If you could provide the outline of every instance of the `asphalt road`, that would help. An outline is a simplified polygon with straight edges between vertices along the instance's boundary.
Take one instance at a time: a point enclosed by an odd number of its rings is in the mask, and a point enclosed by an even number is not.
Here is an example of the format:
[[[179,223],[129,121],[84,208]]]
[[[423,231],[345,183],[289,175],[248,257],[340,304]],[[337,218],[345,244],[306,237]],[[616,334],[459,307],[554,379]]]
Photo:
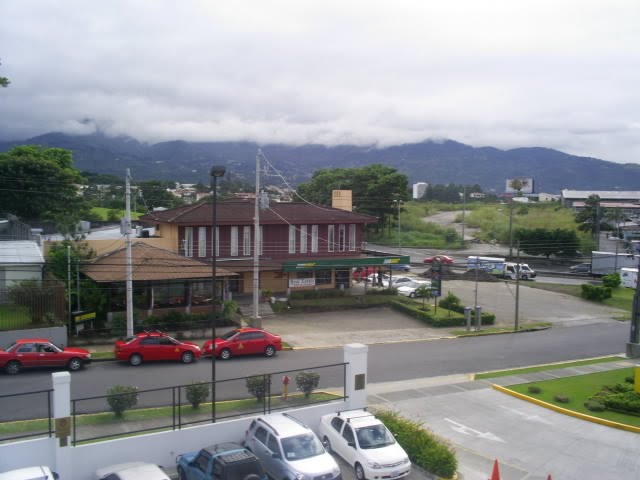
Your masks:
[[[623,353],[629,333],[628,322],[605,322],[572,327],[561,327],[528,333],[371,345],[369,349],[369,382],[375,383],[500,369]],[[211,381],[211,362],[205,359],[191,365],[173,363],[145,364],[136,368],[116,362],[98,362],[72,375],[72,399],[105,395],[108,386],[117,384],[134,385],[142,390],[188,384],[194,381]],[[217,361],[217,380],[224,380],[258,374],[308,368],[339,363],[342,359],[342,348],[321,348],[280,352],[275,358],[267,359],[263,357],[235,358],[226,362]],[[1,391],[15,393],[51,388],[50,370],[23,371],[19,376],[0,375]],[[33,417],[34,411],[42,411],[42,397],[22,397],[19,404],[12,399],[0,400],[0,420]],[[322,387],[338,387],[342,385],[342,371],[340,367],[332,367],[321,373]],[[244,379],[224,384],[219,390],[231,398],[237,393],[246,394]],[[141,396],[139,405],[153,405],[167,399],[169,394],[156,392]],[[104,400],[79,404],[81,411],[104,407]]]

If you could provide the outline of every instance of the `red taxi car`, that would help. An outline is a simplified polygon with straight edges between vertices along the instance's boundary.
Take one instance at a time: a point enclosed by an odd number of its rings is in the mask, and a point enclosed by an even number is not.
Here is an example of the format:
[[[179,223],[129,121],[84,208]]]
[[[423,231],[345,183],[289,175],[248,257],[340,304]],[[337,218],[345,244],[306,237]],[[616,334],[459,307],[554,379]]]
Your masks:
[[[124,340],[118,340],[115,345],[114,350],[115,356],[118,360],[129,363],[130,365],[137,366],[141,364],[145,361],[169,360],[179,361],[185,364],[189,364],[200,358],[201,354],[200,347],[194,343],[179,341],[161,332],[149,332],[139,333]]]
[[[85,365],[91,362],[91,356],[90,352],[82,348],[58,347],[47,339],[41,338],[33,338],[29,339],[19,339],[13,342],[9,347],[4,350],[0,350],[0,368],[4,368],[7,374],[17,374],[22,368],[41,367],[59,367],[66,368],[73,372],[81,369]]]
[[[273,357],[277,351],[282,350],[282,341],[281,337],[257,328],[238,328],[230,331],[220,337],[215,338],[215,355],[225,361],[235,355],[262,354],[268,357]],[[211,356],[213,340],[208,340],[203,346],[203,355]]]
[[[423,260],[424,263],[430,263],[439,262],[442,264],[452,264],[454,263],[454,259],[446,255],[433,255],[435,256],[428,257]]]

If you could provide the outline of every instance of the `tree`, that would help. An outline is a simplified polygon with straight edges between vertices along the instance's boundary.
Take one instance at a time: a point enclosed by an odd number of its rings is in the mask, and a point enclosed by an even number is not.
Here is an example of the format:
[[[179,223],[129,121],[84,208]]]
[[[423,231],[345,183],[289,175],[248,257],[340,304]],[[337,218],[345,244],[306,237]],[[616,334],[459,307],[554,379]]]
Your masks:
[[[552,255],[556,255],[569,257],[576,256],[580,242],[575,230],[556,229],[552,230],[539,228],[537,229],[518,229],[515,233],[515,237],[520,243],[520,247],[523,252],[532,255],[544,255],[548,258]]]
[[[427,300],[432,298],[433,297],[433,293],[430,286],[429,286],[425,284],[418,287],[415,292],[415,296],[423,299],[423,310],[426,310],[426,302]]]
[[[513,178],[509,183],[510,188],[517,191],[517,196],[522,196],[522,190],[529,185],[529,183],[528,179],[524,178]]]
[[[11,83],[10,82],[7,77],[0,76],[0,87],[9,87],[7,86]],[[1,66],[1,61],[0,64]]]
[[[174,188],[176,183],[172,182],[154,180],[138,182],[142,197],[148,210],[152,210],[158,207],[171,208],[182,205],[184,201],[167,190],[170,188]]]
[[[604,212],[601,211],[600,202],[600,197],[597,195],[590,195],[586,201],[583,209],[576,214],[576,221],[579,225],[578,228],[582,231],[589,232],[593,234],[599,231],[601,221]]]
[[[375,216],[379,219],[376,227],[378,231],[389,223],[389,219],[397,217],[397,207],[394,200],[409,201],[408,182],[406,175],[400,173],[394,168],[378,164],[374,164],[360,168],[349,168],[323,169],[316,171],[310,181],[302,184],[298,188],[297,194],[305,200],[314,203],[322,205],[331,205],[332,190],[351,190],[352,194],[354,211]]]
[[[88,211],[88,204],[78,193],[78,186],[84,182],[78,170],[73,167],[72,155],[70,151],[58,148],[46,148],[38,146],[19,146],[0,154],[0,204],[3,210],[25,219],[37,219],[60,220],[64,218],[66,222],[76,224]]]

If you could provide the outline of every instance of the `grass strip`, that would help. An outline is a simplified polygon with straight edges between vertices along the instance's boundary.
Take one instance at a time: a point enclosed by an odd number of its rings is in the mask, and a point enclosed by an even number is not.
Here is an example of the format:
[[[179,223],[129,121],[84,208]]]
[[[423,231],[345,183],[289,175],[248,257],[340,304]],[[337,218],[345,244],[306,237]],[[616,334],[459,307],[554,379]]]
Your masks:
[[[515,333],[514,328],[494,327],[483,327],[482,330],[478,331],[454,330],[450,332],[453,335],[462,337],[465,336],[478,336],[505,333]],[[536,331],[552,327],[552,323],[548,322],[538,322],[534,323],[519,326],[518,332]]]
[[[513,375],[517,375],[552,370],[595,364],[620,361],[622,359],[617,356],[611,356],[585,360],[560,363],[514,369],[489,372],[480,373],[475,375],[475,380],[501,377]]]
[[[122,417],[117,417],[110,411],[97,413],[76,415],[76,426],[94,426],[120,424],[128,422],[151,420],[165,418],[172,418],[174,411],[173,407],[155,407],[151,408],[133,409],[125,411]],[[324,392],[315,392],[307,399],[302,393],[290,394],[286,401],[279,396],[271,396],[271,409],[277,409],[284,406],[291,407],[340,399],[342,396]],[[48,419],[34,419],[0,423],[0,435],[5,435],[48,430]],[[262,411],[262,402],[258,402],[253,398],[237,400],[216,402],[216,412],[221,413],[243,413],[255,411]],[[179,406],[180,414],[184,421],[189,421],[189,418],[206,413],[211,407],[211,402],[202,403],[198,409],[194,409],[190,404]]]
[[[603,386],[624,383],[626,377],[633,376],[633,368],[624,368],[609,371],[568,377],[564,378],[508,386],[506,388],[529,398],[545,402],[557,407],[589,416],[636,427],[640,427],[640,417],[612,411],[594,412],[587,409],[583,404],[592,396],[598,392]],[[541,391],[537,394],[529,393],[528,388],[533,385],[540,387]],[[558,394],[569,398],[569,403],[558,402],[555,398]]]

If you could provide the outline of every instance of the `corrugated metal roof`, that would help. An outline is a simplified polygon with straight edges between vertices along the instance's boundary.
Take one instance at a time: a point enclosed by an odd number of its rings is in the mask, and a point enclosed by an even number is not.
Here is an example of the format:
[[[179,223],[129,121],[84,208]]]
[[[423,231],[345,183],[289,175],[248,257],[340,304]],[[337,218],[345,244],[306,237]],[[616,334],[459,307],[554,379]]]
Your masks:
[[[187,279],[210,279],[212,274],[212,265],[176,254],[168,250],[157,248],[141,242],[132,245],[132,251],[133,281],[153,281]],[[96,258],[92,263],[82,268],[82,272],[87,276],[97,282],[126,282],[126,248],[122,248]],[[223,268],[216,267],[216,277],[236,276],[235,273]]]
[[[370,215],[356,213],[329,207],[324,207],[303,203],[271,203],[268,209],[260,210],[260,224],[300,224],[375,223],[377,218]],[[150,213],[141,217],[139,221],[155,223],[172,223],[184,225],[204,225],[211,224],[212,218],[212,203],[202,203],[201,204],[191,205],[174,208],[169,210]],[[217,224],[225,225],[252,224],[254,216],[254,200],[231,200],[217,203]]]
[[[45,262],[41,249],[37,243],[33,241],[0,241],[0,264],[4,265],[27,264],[44,264]]]
[[[592,195],[597,195],[602,199],[636,200],[640,200],[640,191],[585,191],[564,189],[562,192],[562,197],[566,199],[586,199]]]

